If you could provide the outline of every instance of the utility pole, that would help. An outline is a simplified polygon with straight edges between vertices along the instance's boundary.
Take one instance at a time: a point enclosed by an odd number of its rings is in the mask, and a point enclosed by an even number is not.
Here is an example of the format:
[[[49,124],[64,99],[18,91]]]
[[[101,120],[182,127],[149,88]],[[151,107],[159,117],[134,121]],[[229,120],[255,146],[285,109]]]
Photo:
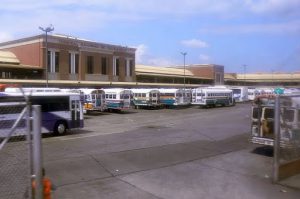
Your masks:
[[[186,69],[185,64],[185,58],[187,54],[187,52],[181,52],[181,55],[182,53],[184,60],[183,58],[184,68],[184,77],[183,75],[184,79],[184,93],[185,91],[186,86],[185,83],[185,67]]]
[[[45,28],[39,27],[40,30],[44,32],[45,32],[46,46],[46,60],[45,58],[46,65],[45,70],[46,68],[46,87],[48,87],[48,66],[49,68],[48,63],[48,42],[47,37],[48,33],[53,31],[54,30],[54,26],[53,28],[52,24],[49,24],[51,25]]]

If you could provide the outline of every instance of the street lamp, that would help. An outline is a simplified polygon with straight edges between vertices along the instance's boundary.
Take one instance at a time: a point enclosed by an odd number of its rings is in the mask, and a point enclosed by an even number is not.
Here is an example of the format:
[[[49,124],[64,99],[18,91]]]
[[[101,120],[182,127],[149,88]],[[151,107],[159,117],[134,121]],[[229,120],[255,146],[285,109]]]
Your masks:
[[[184,62],[184,94],[185,92],[185,86],[186,88],[185,83],[185,57],[187,54],[187,52],[181,52],[182,56],[183,54]]]
[[[246,69],[247,65],[244,64],[243,66],[244,70],[244,87],[246,84]]]
[[[47,34],[55,29],[54,28],[52,25],[53,24],[49,24],[51,25],[45,28],[39,27],[40,30],[44,32],[45,32],[46,38],[46,60],[45,58],[46,64],[46,68],[45,66],[46,70],[46,87],[48,87],[48,47]]]

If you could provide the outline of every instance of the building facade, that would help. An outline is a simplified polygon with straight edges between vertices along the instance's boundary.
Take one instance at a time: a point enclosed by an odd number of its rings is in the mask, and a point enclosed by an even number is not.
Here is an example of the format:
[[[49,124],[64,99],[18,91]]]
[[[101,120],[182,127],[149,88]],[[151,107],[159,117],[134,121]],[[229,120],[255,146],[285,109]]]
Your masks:
[[[0,43],[0,51],[8,51],[14,54],[18,59],[22,65],[34,66],[34,67],[43,71],[42,78],[49,80],[89,81],[127,82],[131,82],[135,81],[135,48],[106,44],[60,35],[48,35],[47,40],[47,46],[48,52],[46,53],[46,35],[39,35],[3,43]],[[45,67],[47,59],[47,68]]]
[[[0,51],[0,79],[41,79],[43,76],[43,68],[35,66],[21,64],[19,59],[18,59],[14,53],[7,51]]]
[[[185,68],[188,68],[186,69],[193,73],[194,76],[196,76],[204,78],[208,78],[213,80],[211,84],[214,85],[223,85],[224,83],[224,66],[220,65],[212,64],[192,64],[194,65],[189,65]]]
[[[294,72],[292,73],[250,73],[246,74],[230,73],[226,73],[224,79],[225,77],[225,84],[229,85],[233,85],[254,86],[284,86],[299,87],[300,85],[300,72]]]
[[[185,69],[181,67],[160,67],[156,66],[140,65],[136,65],[136,78],[138,82],[150,83],[157,84],[161,83],[183,85],[181,86],[187,85],[187,87],[203,85],[212,85],[214,82],[213,76],[205,76],[201,74],[195,74],[188,69]]]

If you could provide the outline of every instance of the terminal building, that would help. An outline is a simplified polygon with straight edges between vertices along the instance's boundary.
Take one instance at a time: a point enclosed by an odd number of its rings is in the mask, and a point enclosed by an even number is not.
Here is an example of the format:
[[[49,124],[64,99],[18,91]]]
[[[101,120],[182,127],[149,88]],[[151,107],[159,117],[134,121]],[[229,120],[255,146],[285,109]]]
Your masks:
[[[246,74],[228,73],[225,74],[224,79],[226,85],[233,85],[254,86],[277,86],[296,87],[300,87],[300,72],[296,72],[294,73],[250,73]]]
[[[53,83],[59,84],[60,80],[70,84],[77,82],[131,82],[135,81],[135,77],[134,72],[135,68],[135,53],[136,49],[124,46],[106,44],[60,35],[47,35],[47,42],[44,34],[7,42],[0,44],[0,48],[1,52],[0,56],[3,61],[1,66],[2,78],[11,79],[39,79],[48,80],[50,84]],[[23,73],[24,69],[35,68],[32,71],[33,74]],[[47,63],[48,68],[45,68]],[[46,54],[46,47],[48,52]],[[22,70],[16,70],[17,68]]]
[[[39,35],[1,43],[0,44],[0,84],[16,84],[24,86],[36,86],[63,87],[95,87],[93,88],[105,87],[196,87],[208,85],[221,85],[274,86],[278,85],[285,86],[300,86],[300,73],[272,73],[246,74],[224,73],[224,66],[213,64],[196,64],[181,66],[167,66],[163,67],[135,64],[135,55],[136,49],[131,47],[101,43],[64,35],[46,35]]]

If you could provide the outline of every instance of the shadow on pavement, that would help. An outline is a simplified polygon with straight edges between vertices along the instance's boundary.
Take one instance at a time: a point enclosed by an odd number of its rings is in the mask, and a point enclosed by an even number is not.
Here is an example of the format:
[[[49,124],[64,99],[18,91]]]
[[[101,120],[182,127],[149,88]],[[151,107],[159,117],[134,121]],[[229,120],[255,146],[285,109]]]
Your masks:
[[[263,155],[269,157],[273,157],[273,147],[271,146],[260,146],[262,147],[258,147],[253,150],[252,153],[260,155]]]

